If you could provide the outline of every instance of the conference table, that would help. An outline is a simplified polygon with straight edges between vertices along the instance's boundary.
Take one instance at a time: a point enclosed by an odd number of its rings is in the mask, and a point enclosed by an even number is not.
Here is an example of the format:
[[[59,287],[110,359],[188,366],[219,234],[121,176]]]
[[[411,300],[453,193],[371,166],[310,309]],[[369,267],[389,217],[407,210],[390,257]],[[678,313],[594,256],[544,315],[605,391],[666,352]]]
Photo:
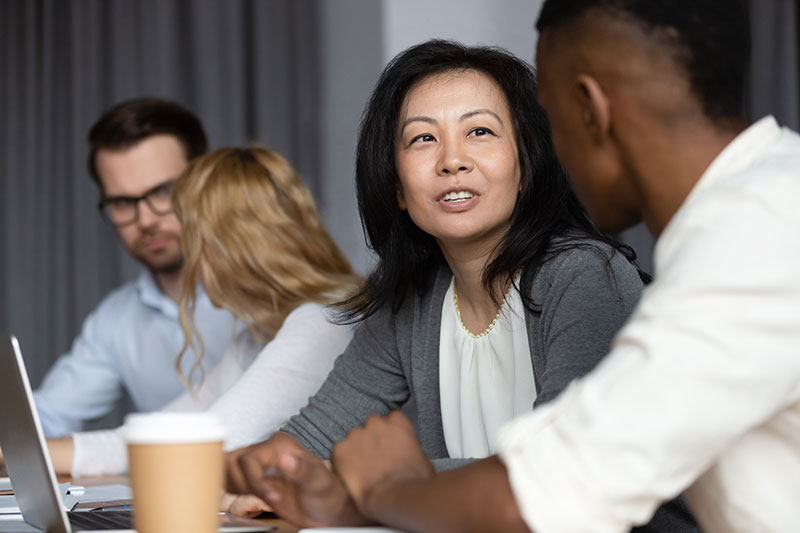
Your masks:
[[[122,476],[104,477],[79,478],[73,479],[66,477],[59,476],[58,481],[63,483],[68,481],[75,485],[88,486],[99,485],[128,484],[128,479]],[[274,527],[273,533],[296,533],[299,528],[281,519],[260,519],[258,520]],[[4,466],[0,465],[0,476],[7,476]]]
[[[87,486],[98,485],[123,484],[127,485],[128,481],[127,477],[121,476],[101,476],[103,477],[80,478],[72,479],[63,477],[59,477],[59,482],[69,481],[75,485]],[[259,519],[259,521],[275,527],[273,533],[296,533],[299,529],[290,523],[280,519]]]

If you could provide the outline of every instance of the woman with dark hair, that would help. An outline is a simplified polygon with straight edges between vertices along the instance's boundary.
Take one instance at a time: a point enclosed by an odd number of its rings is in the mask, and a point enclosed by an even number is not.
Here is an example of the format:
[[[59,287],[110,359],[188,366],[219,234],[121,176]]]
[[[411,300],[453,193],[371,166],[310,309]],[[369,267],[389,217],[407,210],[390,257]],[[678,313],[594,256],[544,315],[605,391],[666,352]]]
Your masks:
[[[490,82],[505,101],[510,119],[506,134],[516,147],[519,169],[519,192],[503,233],[489,248],[481,278],[487,295],[497,302],[499,286],[506,285],[524,265],[520,278],[520,293],[528,308],[535,313],[537,306],[528,296],[539,266],[562,251],[587,244],[586,239],[607,243],[632,262],[635,257],[632,249],[601,234],[589,220],[574,194],[553,152],[546,115],[534,97],[535,80],[533,71],[528,65],[499,48],[467,47],[448,41],[429,41],[410,48],[395,58],[386,68],[368,104],[362,121],[357,154],[356,181],[360,214],[370,245],[381,259],[360,294],[345,304],[351,318],[365,318],[387,303],[397,309],[410,289],[421,291],[444,260],[443,251],[436,237],[417,225],[409,212],[398,203],[402,185],[396,164],[407,148],[397,144],[398,127],[402,125],[406,95],[427,80],[471,72]],[[436,169],[452,175],[452,169]],[[485,131],[496,137],[497,132]]]
[[[422,449],[441,470],[494,453],[494,439],[501,424],[555,397],[571,380],[591,370],[609,348],[613,336],[636,302],[643,284],[631,249],[598,232],[586,217],[554,156],[544,112],[534,98],[535,80],[531,67],[503,50],[433,40],[405,50],[387,65],[372,95],[362,121],[357,153],[356,182],[360,212],[368,240],[379,261],[358,294],[343,303],[344,320],[360,322],[352,341],[317,394],[273,438],[229,456],[229,489],[261,495],[281,515],[302,525],[359,522],[359,518],[340,482],[316,458],[328,458],[335,443],[373,414],[384,414],[403,407],[412,414]],[[280,478],[263,476],[269,470]]]

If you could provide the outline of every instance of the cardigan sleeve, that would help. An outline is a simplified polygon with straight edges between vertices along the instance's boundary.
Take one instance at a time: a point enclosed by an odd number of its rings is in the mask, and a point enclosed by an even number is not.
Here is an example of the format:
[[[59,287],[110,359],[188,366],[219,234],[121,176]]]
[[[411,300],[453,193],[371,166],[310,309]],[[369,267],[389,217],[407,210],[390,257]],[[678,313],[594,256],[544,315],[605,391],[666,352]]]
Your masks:
[[[401,363],[394,333],[396,315],[389,309],[382,309],[359,324],[349,345],[335,363],[333,369],[316,394],[310,398],[308,404],[281,429],[323,460],[329,458],[333,444],[344,438],[350,429],[360,426],[370,414],[384,415],[400,407],[408,400],[410,393],[405,371]]]
[[[643,286],[636,269],[625,257],[601,243],[587,243],[562,253],[541,268],[532,287],[534,303],[541,305],[541,314],[529,316],[528,322],[530,343],[537,394],[534,407],[547,403],[561,393],[571,381],[584,375],[594,368],[609,351],[612,340],[635,307]]]

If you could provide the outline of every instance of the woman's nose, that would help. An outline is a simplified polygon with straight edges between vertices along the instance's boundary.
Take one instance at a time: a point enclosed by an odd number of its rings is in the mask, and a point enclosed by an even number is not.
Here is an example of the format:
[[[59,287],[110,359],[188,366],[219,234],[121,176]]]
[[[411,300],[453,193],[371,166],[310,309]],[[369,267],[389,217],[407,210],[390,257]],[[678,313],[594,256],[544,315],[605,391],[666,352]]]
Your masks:
[[[463,143],[456,142],[448,142],[442,146],[438,165],[438,172],[443,175],[450,174],[456,174],[460,172],[468,172],[472,170],[474,164]]]

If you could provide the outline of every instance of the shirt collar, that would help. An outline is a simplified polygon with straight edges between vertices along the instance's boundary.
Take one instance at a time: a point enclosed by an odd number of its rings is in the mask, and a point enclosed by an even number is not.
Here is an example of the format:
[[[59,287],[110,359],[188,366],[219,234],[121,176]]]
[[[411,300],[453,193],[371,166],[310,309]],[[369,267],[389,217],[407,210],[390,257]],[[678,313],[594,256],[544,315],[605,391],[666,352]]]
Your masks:
[[[160,289],[151,271],[145,269],[140,274],[136,282],[136,286],[140,299],[142,303],[157,310],[170,317],[178,317],[178,306]]]
[[[782,130],[772,115],[768,115],[751,125],[734,138],[715,158],[707,168],[678,209],[670,219],[658,239],[662,241],[681,214],[687,210],[689,205],[695,201],[706,189],[746,168],[755,160],[770,146],[777,142]]]
[[[136,286],[139,297],[142,303],[159,311],[165,315],[177,319],[178,317],[178,305],[168,297],[159,287],[151,271],[145,269],[140,274],[136,282]],[[196,304],[199,306],[206,306],[210,304],[207,296],[201,284],[196,284]]]

